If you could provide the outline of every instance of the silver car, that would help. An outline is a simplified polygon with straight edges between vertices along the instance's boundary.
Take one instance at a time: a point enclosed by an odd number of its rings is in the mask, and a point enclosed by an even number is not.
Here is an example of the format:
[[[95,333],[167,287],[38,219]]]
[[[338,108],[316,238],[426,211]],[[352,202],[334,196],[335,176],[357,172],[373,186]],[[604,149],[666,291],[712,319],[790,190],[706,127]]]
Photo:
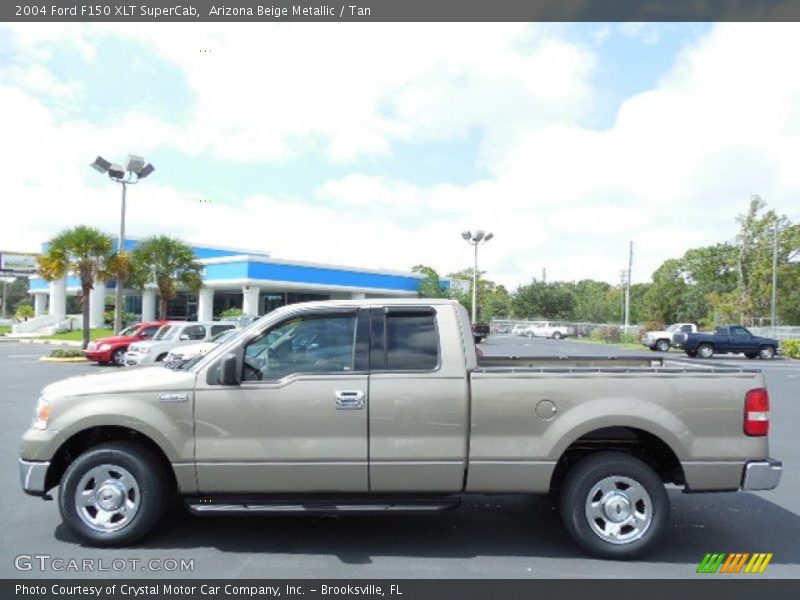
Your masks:
[[[229,329],[233,329],[236,324],[229,322],[178,322],[164,324],[150,341],[137,342],[130,345],[125,355],[125,364],[129,366],[138,365],[150,365],[163,361],[172,349],[180,346],[209,341],[218,334]]]

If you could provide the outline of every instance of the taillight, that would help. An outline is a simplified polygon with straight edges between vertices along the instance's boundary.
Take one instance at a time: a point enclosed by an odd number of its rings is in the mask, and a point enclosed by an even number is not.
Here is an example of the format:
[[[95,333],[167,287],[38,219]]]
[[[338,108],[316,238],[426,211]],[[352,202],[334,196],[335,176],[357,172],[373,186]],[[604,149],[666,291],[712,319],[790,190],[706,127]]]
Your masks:
[[[767,436],[769,428],[769,399],[767,390],[763,388],[751,389],[746,393],[744,415],[744,434],[751,436]]]

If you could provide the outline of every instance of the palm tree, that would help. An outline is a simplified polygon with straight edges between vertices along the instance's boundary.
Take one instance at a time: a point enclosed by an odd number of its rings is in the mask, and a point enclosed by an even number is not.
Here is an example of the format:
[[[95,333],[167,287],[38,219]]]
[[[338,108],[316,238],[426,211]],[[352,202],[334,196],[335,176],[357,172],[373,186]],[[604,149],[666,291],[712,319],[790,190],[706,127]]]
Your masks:
[[[113,241],[111,237],[96,229],[85,226],[78,226],[61,232],[50,240],[47,251],[38,258],[38,274],[47,281],[54,281],[73,271],[79,275],[82,290],[83,336],[83,349],[87,347],[90,337],[90,306],[89,295],[97,279],[105,280],[108,275],[108,263],[113,251]]]
[[[159,319],[166,319],[168,302],[176,296],[179,287],[184,287],[195,294],[202,285],[203,266],[197,262],[192,248],[180,240],[165,235],[148,237],[141,241],[132,252],[132,260],[131,281],[141,288],[154,281],[159,291]]]

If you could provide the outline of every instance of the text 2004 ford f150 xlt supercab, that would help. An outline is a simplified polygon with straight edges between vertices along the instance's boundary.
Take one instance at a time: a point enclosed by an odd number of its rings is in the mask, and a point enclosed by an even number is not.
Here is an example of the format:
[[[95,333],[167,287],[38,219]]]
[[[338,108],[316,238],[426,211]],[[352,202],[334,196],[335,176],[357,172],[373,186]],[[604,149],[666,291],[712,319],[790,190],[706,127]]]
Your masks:
[[[584,549],[602,557],[628,558],[652,546],[668,526],[669,504],[664,483],[675,483],[690,492],[773,489],[781,478],[781,463],[768,457],[768,403],[764,381],[759,371],[730,368],[667,368],[651,358],[597,359],[476,358],[468,316],[461,305],[447,300],[379,300],[304,303],[278,309],[180,371],[158,367],[67,379],[44,388],[31,428],[23,435],[20,464],[22,485],[29,494],[42,495],[60,484],[59,505],[64,523],[81,539],[100,546],[129,544],[151,531],[172,493],[180,494],[196,514],[438,510],[452,505],[466,493],[556,493],[565,528]]]

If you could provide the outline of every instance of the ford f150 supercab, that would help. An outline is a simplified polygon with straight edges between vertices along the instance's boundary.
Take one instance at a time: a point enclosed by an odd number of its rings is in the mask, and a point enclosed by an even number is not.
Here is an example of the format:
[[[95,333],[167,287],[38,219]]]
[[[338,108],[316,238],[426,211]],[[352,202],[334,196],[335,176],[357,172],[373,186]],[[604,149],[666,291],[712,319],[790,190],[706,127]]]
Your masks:
[[[180,370],[155,367],[71,378],[46,386],[37,403],[32,427],[23,435],[19,465],[22,486],[28,494],[44,496],[57,485],[61,517],[70,530],[87,543],[102,546],[132,544],[154,528],[171,495],[180,495],[195,514],[349,513],[355,511],[433,511],[450,507],[469,493],[554,493],[566,529],[582,548],[604,558],[630,558],[655,545],[668,526],[669,502],[664,484],[674,484],[689,492],[768,490],[777,486],[783,466],[768,453],[769,398],[759,370],[686,364],[666,367],[661,357],[563,358],[476,357],[467,311],[454,301],[368,299],[291,305],[279,308]]]

